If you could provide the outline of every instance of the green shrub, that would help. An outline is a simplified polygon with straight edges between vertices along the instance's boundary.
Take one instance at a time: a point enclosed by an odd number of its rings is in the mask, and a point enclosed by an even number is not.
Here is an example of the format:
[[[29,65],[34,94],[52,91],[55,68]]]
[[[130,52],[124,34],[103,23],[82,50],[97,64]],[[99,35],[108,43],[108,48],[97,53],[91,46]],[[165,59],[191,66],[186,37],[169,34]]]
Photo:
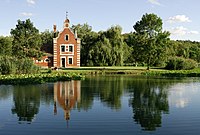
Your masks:
[[[198,63],[195,61],[191,59],[185,59],[181,57],[173,57],[169,59],[167,63],[165,68],[169,70],[188,70],[193,69],[197,67],[198,67]]]
[[[0,74],[4,75],[11,74],[23,74],[38,73],[39,71],[39,67],[36,66],[31,59],[27,58],[19,59],[17,59],[13,57],[7,56],[0,56]]]
[[[6,56],[0,56],[0,74],[6,75],[9,74],[14,74],[16,70],[15,65],[13,62],[13,61],[12,57]]]

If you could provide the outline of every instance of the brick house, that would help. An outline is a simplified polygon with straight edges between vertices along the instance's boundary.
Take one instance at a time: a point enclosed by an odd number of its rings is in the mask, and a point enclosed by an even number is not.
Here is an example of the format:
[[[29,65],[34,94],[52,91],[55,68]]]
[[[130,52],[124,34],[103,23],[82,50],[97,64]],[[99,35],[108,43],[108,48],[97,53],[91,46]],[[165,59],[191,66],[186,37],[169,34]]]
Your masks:
[[[70,22],[68,18],[66,18],[66,20],[64,22],[64,26],[63,30],[59,32],[57,37],[55,36],[54,36],[53,40],[53,46],[47,46],[42,49],[42,50],[46,52],[46,56],[43,56],[41,60],[38,60],[34,59],[35,64],[41,66],[41,67],[45,67],[52,68],[50,67],[59,68],[63,68],[80,67],[80,43],[81,43],[79,38],[77,38],[77,33],[72,31],[69,26],[70,26]],[[55,35],[56,35],[55,33],[57,32],[56,25],[54,25],[54,35]]]

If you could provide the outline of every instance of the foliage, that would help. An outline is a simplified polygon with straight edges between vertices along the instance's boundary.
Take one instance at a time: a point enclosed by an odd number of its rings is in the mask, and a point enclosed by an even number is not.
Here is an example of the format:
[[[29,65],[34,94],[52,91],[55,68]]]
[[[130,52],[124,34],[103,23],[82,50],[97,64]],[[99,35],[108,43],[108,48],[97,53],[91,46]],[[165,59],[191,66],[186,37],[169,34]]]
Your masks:
[[[32,57],[39,57],[43,54],[40,53],[41,44],[41,38],[39,34],[39,30],[35,27],[34,26],[30,19],[28,19],[25,21],[18,20],[18,24],[17,24],[15,29],[11,29],[11,32],[10,32],[13,38],[13,43],[12,41],[13,47],[12,46],[13,55],[14,55],[19,58]]]
[[[129,86],[130,87],[133,94],[131,101],[130,99],[130,105],[132,106],[133,110],[133,117],[134,121],[138,124],[140,124],[144,131],[145,130],[152,131],[156,130],[156,128],[161,126],[162,122],[162,115],[163,113],[167,113],[169,112],[168,93],[164,88],[165,88],[167,84],[165,83],[160,83],[159,79],[134,79],[136,80],[130,83]]]
[[[96,42],[98,37],[98,34],[97,33],[92,31],[92,27],[87,24],[82,24],[84,25],[79,24],[77,25],[73,25],[72,28],[73,29],[76,31],[77,31],[78,37],[79,38],[81,39],[81,65],[87,66],[92,65],[93,67],[93,62],[91,61],[91,57],[92,57],[90,53],[89,53],[92,48]]]
[[[17,69],[15,63],[14,59],[15,61],[15,59],[9,56],[0,56],[0,74],[4,74],[2,75],[7,74],[15,74]]]
[[[200,42],[184,41],[171,41],[170,45],[171,51],[172,52],[173,52],[172,56],[176,56],[181,57],[188,59],[188,58],[191,59],[196,60],[194,61],[200,62]]]
[[[136,23],[133,27],[135,30],[135,39],[133,44],[133,48],[134,52],[139,52],[139,60],[146,63],[147,65],[147,70],[151,66],[158,60],[163,58],[166,57],[166,52],[167,46],[169,39],[169,32],[166,31],[162,32],[162,19],[156,15],[154,14],[145,14],[140,21],[136,22]]]
[[[44,52],[53,54],[53,43],[54,33],[52,30],[51,32],[47,30],[41,33],[40,34],[42,44],[41,48],[41,51],[45,51]]]
[[[35,66],[32,60],[28,58],[16,59],[15,57],[7,56],[0,56],[0,74],[4,75],[11,74],[23,74],[34,73],[38,73],[39,71],[39,67]]]
[[[78,74],[70,73],[72,74],[68,73],[53,73],[51,74],[28,74],[12,75],[1,75],[0,78],[0,84],[21,84],[25,85],[30,84],[39,84],[47,82],[65,81],[75,80],[79,80],[85,77],[83,76]]]
[[[196,68],[198,66],[197,62],[191,59],[185,59],[181,57],[173,57],[169,59],[166,66],[166,69],[173,70],[188,70]]]
[[[2,37],[1,35],[0,40],[0,55],[5,55],[10,56],[12,53],[12,38],[10,37]]]
[[[124,43],[122,32],[122,28],[119,26],[113,26],[106,31],[101,31],[97,33],[93,31],[92,32],[92,27],[87,24],[82,25],[78,24],[79,25],[73,25],[72,28],[77,30],[78,36],[80,39],[81,37],[81,65],[90,66],[118,66],[123,65],[124,59],[124,55],[127,59],[127,55],[128,53],[125,55],[124,51],[128,52],[128,46]]]
[[[170,33],[162,30],[163,23],[161,18],[154,14],[144,14],[140,20],[136,22],[136,23],[133,27],[135,31],[130,33],[122,34],[122,29],[119,25],[110,27],[110,28],[104,31],[94,32],[91,27],[86,23],[82,25],[80,24],[72,26],[72,29],[78,33],[78,36],[81,40],[81,66],[120,66],[125,65],[134,66],[147,66],[147,70],[151,66],[160,66],[164,67],[168,58],[177,56],[178,57],[182,57],[186,59],[191,59],[200,62],[200,42],[184,41],[174,41],[169,39]],[[43,32],[39,33],[39,31],[33,24],[30,19],[24,21],[18,20],[16,27],[17,28],[11,29],[11,37],[0,37],[0,55],[6,56],[10,56],[12,55],[18,58],[30,58],[35,57],[39,58],[44,54],[41,52],[53,53],[53,38],[58,32],[49,31],[47,30]],[[9,73],[14,73],[11,67]],[[5,65],[9,65],[8,61],[3,64]],[[19,67],[13,67],[14,69]]]

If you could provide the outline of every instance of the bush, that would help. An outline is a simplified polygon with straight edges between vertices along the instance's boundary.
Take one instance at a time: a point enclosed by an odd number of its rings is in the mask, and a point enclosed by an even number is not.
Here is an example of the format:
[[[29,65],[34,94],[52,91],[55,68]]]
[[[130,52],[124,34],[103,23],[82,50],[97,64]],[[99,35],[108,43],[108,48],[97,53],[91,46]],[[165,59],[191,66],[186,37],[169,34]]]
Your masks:
[[[14,74],[16,70],[15,63],[14,65],[13,58],[12,57],[6,56],[1,56],[0,59],[0,74],[6,75],[7,74]]]
[[[0,56],[0,74],[4,75],[11,74],[23,74],[38,73],[39,71],[39,67],[36,66],[31,59],[26,58],[20,59],[16,59],[15,57],[5,56]]]
[[[181,57],[173,57],[169,59],[165,68],[169,70],[188,70],[193,69],[197,67],[198,67],[198,63],[195,61],[191,59],[185,59]]]

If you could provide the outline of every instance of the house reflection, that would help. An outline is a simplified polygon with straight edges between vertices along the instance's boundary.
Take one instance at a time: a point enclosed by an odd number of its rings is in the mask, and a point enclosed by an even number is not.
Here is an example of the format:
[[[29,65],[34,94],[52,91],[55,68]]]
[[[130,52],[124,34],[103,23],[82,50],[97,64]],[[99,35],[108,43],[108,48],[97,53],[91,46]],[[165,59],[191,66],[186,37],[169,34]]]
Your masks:
[[[76,104],[80,102],[81,96],[81,82],[79,81],[75,81],[71,80],[73,81],[62,82],[58,82],[54,84],[54,115],[58,114],[57,113],[57,105],[59,105],[64,111],[64,116],[66,120],[69,120],[70,118],[70,112],[72,108],[76,107]]]

